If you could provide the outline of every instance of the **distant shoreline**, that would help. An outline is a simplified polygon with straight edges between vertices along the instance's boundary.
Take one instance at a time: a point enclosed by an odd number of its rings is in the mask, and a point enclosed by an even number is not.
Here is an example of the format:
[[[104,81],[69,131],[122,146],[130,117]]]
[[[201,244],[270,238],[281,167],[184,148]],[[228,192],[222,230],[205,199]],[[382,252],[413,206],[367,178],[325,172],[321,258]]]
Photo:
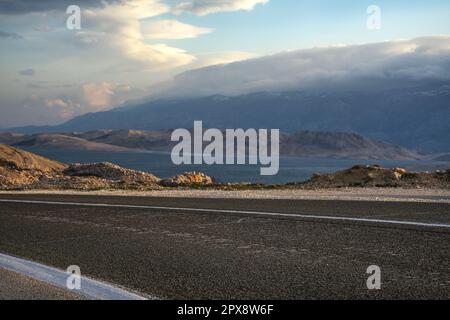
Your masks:
[[[141,191],[164,190],[199,190],[203,192],[220,190],[249,192],[274,190],[288,192],[299,190],[305,191],[312,190],[329,190],[345,188],[391,188],[393,191],[397,189],[435,189],[450,190],[450,170],[438,170],[434,172],[416,172],[397,167],[386,168],[379,165],[356,165],[348,169],[336,171],[332,173],[313,173],[311,178],[303,182],[283,183],[247,183],[244,178],[239,183],[224,183],[214,175],[209,175],[196,171],[191,171],[164,179],[147,171],[141,171],[130,169],[108,162],[96,162],[85,164],[74,164],[68,165],[23,150],[0,144],[0,190],[8,191],[33,190],[82,190],[87,191],[110,190]]]

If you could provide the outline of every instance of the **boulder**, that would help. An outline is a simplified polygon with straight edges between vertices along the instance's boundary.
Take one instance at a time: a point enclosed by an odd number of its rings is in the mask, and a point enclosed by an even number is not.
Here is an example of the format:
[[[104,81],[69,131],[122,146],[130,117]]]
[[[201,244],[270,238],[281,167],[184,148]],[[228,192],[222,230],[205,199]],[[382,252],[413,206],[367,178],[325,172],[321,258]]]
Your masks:
[[[118,181],[126,183],[133,183],[156,184],[161,180],[153,175],[149,173],[123,168],[117,165],[106,162],[101,163],[87,164],[73,164],[71,165],[63,171],[63,175],[74,177],[95,177],[107,180]]]
[[[189,172],[168,179],[162,180],[160,183],[161,186],[169,187],[188,186],[198,185],[199,186],[207,186],[215,184],[215,179],[203,173],[193,172]]]

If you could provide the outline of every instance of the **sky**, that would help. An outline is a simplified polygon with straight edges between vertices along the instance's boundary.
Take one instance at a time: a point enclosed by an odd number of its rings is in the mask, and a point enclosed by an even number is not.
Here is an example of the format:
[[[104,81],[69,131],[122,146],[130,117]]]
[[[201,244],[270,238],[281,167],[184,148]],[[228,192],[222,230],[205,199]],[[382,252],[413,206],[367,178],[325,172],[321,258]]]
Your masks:
[[[257,58],[266,63],[244,69],[254,75],[262,74],[258,69],[264,68],[264,81],[273,83],[281,79],[292,86],[297,76],[289,72],[292,64],[287,64],[283,75],[269,72],[273,61],[299,61],[283,54],[303,49],[318,48],[323,51],[314,52],[315,63],[310,63],[308,68],[291,69],[307,74],[327,57],[329,48],[347,47],[349,52],[357,52],[359,63],[376,58],[358,45],[406,40],[400,48],[422,48],[430,46],[442,49],[426,51],[448,56],[448,38],[437,37],[415,41],[411,39],[450,35],[450,2],[446,0],[369,0],[128,0],[87,0],[83,1],[65,0],[0,0],[0,128],[27,125],[57,124],[84,113],[107,110],[161,92],[161,86],[170,91],[213,93],[213,90],[200,90],[208,84],[197,78],[189,84],[189,71],[213,65]],[[78,5],[81,9],[81,29],[69,30],[66,25],[69,15],[65,12],[69,5]],[[371,4],[380,8],[380,29],[372,30],[367,27],[367,21],[372,14],[366,10]],[[392,59],[397,58],[398,50],[379,45],[379,54],[392,65]],[[337,70],[346,62],[336,58],[343,52],[334,50],[335,60],[342,62],[328,66]],[[433,66],[433,76],[442,76],[438,66]],[[430,57],[421,55],[419,60],[430,65]],[[215,67],[215,74],[208,79],[225,76]],[[246,76],[243,72],[231,75],[239,78],[236,83]],[[308,56],[308,51],[299,51],[299,57]],[[434,56],[433,61],[442,61]]]

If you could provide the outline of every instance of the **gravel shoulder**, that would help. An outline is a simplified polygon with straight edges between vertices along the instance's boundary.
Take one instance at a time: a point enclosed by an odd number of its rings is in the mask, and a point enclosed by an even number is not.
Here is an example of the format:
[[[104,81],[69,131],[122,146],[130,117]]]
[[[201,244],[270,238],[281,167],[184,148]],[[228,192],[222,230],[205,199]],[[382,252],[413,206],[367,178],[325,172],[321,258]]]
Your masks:
[[[47,284],[8,270],[0,269],[0,300],[83,300],[86,298],[70,292]]]
[[[450,203],[450,190],[438,189],[412,189],[390,188],[342,188],[338,189],[314,190],[251,190],[245,191],[201,190],[184,190],[180,189],[168,190],[142,191],[107,190],[95,191],[57,191],[53,190],[49,191],[42,190],[28,191],[0,191],[0,195],[11,194],[36,195],[40,194],[47,195],[56,195],[109,196],[126,197],[130,196],[143,197],[191,198],[208,199],[267,199],[306,200],[334,200],[357,201],[416,202],[427,202]]]

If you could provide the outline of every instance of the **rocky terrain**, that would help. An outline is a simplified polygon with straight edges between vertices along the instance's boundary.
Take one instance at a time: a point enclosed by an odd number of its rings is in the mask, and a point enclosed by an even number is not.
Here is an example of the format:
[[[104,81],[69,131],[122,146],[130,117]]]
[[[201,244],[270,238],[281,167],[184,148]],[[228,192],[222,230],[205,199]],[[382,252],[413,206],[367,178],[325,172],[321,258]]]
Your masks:
[[[34,154],[4,145],[0,145],[0,189],[10,189],[21,188],[25,186],[33,186],[41,180],[49,179],[57,175],[67,167],[64,164],[44,158]]]
[[[30,190],[34,189],[61,190],[93,190],[112,189],[135,190],[152,190],[161,188],[160,184],[161,180],[152,174],[124,168],[110,163],[80,164],[65,165],[10,146],[0,145],[0,190]],[[171,186],[177,186],[177,181],[186,186],[192,179],[192,183],[207,181],[209,177],[199,174],[187,174],[185,178],[181,176],[172,179]]]
[[[369,166],[358,165],[346,170],[330,174],[323,174],[317,173],[309,180],[296,186],[309,189],[323,189],[336,188],[359,187],[396,188],[421,188],[450,189],[450,170],[444,171],[437,171],[432,173],[426,172],[409,172],[401,168],[395,168],[391,169],[382,167],[377,165]]]
[[[159,190],[166,188],[202,188],[230,190],[279,189],[323,189],[356,187],[397,188],[409,188],[450,189],[450,170],[432,172],[410,172],[400,168],[388,169],[376,165],[370,166],[355,166],[350,169],[330,174],[316,174],[309,180],[305,182],[276,186],[254,185],[246,183],[226,184],[220,184],[213,178],[202,173],[192,172],[187,173],[163,180],[149,173],[123,168],[111,163],[77,164],[66,165],[10,146],[0,145],[0,190],[83,190],[87,191],[96,190],[134,190],[138,191]]]

